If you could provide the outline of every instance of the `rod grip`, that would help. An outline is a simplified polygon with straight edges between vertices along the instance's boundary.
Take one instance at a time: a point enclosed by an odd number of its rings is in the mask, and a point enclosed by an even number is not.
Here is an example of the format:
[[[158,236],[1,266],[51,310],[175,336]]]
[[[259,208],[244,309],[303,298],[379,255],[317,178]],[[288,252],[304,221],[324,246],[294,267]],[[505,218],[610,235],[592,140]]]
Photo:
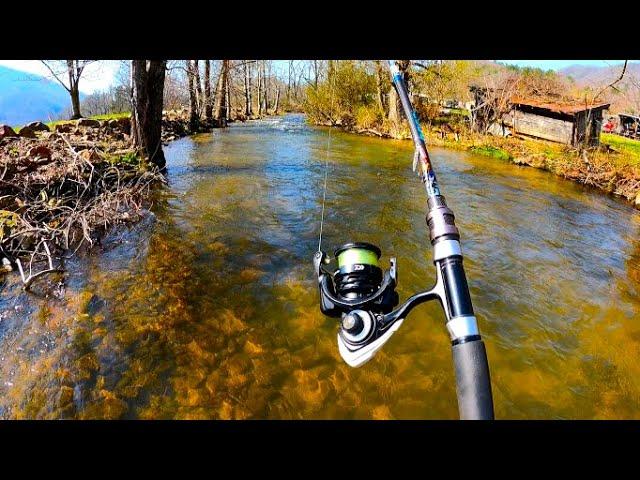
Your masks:
[[[453,345],[452,350],[456,380],[456,386],[460,419],[465,420],[494,420],[494,412],[489,370],[485,346],[482,340],[479,339]]]

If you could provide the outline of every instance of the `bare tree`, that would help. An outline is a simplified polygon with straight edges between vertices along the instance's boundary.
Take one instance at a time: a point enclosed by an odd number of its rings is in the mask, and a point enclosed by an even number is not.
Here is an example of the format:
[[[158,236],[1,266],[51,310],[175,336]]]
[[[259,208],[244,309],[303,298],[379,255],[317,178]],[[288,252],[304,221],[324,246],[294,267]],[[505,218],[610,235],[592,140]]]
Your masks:
[[[383,113],[388,115],[387,108],[385,96],[385,87],[386,83],[385,80],[388,76],[388,74],[385,70],[380,59],[375,61],[376,73],[376,77],[377,95],[376,99],[378,106]]]
[[[86,66],[97,60],[41,60],[44,66],[50,71],[52,75],[70,94],[72,107],[72,119],[82,118],[80,107],[79,83]]]
[[[131,125],[131,135],[133,147],[138,149],[153,163],[162,169],[165,168],[166,163],[162,147],[161,136],[164,84],[167,60],[133,60],[131,71],[131,102],[132,106]]]
[[[232,111],[231,97],[232,72],[231,60],[227,67],[227,78],[225,84],[226,106],[226,119],[227,121],[231,120],[231,109]]]
[[[222,60],[221,70],[218,79],[216,92],[215,118],[219,127],[227,127],[227,84],[229,65],[229,60]]]
[[[189,95],[189,126],[190,130],[195,131],[199,125],[199,117],[197,93],[195,84],[196,80],[194,72],[194,62],[191,60],[185,60],[185,66],[187,70],[188,87]]]
[[[279,104],[280,96],[280,87],[278,84],[276,87],[276,97],[273,112],[274,115],[278,115]]]
[[[244,73],[244,87],[245,109],[245,115],[248,117],[252,116],[253,112],[252,111],[251,85],[250,67],[247,60],[243,63]]]
[[[257,88],[257,94],[258,112],[258,116],[262,116],[263,112],[263,106],[262,85],[261,64],[262,63],[258,62],[257,67],[257,75],[258,79]]]
[[[204,110],[203,97],[202,86],[201,82],[200,73],[199,60],[193,60],[193,68],[194,82],[196,94],[196,98],[198,114],[199,119],[202,115]]]
[[[402,108],[400,101],[394,86],[392,85],[389,91],[389,108],[388,119],[391,124],[391,134],[396,137],[400,134],[403,116],[401,112]],[[406,84],[409,85],[409,72],[410,60],[398,60],[397,64]]]
[[[204,79],[204,103],[205,121],[210,124],[212,120],[212,111],[211,92],[211,88],[210,75],[211,77],[210,68],[210,60],[205,60]]]
[[[620,75],[610,83],[603,87],[590,99],[585,96],[585,107],[587,108],[586,123],[587,129],[586,127],[584,138],[578,140],[581,140],[581,147],[585,148],[592,145],[594,143],[593,136],[599,134],[600,125],[592,125],[593,119],[593,111],[592,107],[599,101],[601,96],[608,90],[611,89],[615,91],[619,91],[616,85],[623,80],[627,69],[628,60],[625,60]]]

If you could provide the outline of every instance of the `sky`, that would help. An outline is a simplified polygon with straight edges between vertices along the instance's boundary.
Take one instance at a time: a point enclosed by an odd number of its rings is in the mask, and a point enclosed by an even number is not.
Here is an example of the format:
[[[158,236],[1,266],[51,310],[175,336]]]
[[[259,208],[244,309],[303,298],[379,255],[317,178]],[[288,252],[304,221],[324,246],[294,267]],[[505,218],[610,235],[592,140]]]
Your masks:
[[[84,93],[89,94],[98,91],[103,91],[107,89],[115,83],[117,74],[120,66],[119,61],[100,61],[86,67],[85,73],[82,78],[80,84],[80,90]],[[545,70],[558,70],[573,65],[604,66],[608,66],[622,63],[624,60],[497,60],[497,61],[516,65],[541,68]],[[51,78],[51,74],[41,62],[37,60],[0,60],[0,65],[18,70],[41,75]]]

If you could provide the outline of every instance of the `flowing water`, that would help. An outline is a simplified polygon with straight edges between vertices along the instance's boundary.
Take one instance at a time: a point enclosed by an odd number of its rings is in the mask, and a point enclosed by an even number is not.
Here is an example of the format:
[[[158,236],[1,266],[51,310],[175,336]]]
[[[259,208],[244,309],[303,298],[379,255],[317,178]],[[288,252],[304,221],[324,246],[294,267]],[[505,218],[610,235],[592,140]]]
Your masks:
[[[328,130],[307,126],[300,115],[241,124],[174,142],[167,147],[169,187],[154,200],[153,215],[131,229],[114,232],[94,254],[67,262],[64,296],[42,286],[40,295],[23,293],[14,274],[0,283],[0,418],[300,418],[309,419],[458,418],[450,347],[439,305],[432,302],[418,307],[375,359],[356,370],[341,361],[336,346],[337,321],[321,316],[311,258],[317,247]],[[457,216],[472,297],[489,356],[496,414],[500,418],[640,418],[640,214],[625,204],[542,172],[471,154],[433,148],[432,155],[444,195]],[[435,276],[425,221],[425,195],[420,181],[411,173],[412,144],[350,135],[333,130],[328,165],[328,185],[323,249],[330,250],[349,240],[367,240],[381,246],[385,266],[391,254],[398,259],[400,298],[431,286]]]

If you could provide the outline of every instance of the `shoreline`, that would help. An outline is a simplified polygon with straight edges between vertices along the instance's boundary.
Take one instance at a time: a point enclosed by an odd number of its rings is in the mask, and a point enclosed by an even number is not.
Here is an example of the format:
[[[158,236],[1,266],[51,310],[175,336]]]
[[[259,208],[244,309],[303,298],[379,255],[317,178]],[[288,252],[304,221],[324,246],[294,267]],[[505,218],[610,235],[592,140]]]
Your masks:
[[[0,135],[0,273],[19,272],[25,289],[29,289],[33,281],[38,278],[64,272],[64,259],[77,253],[81,248],[90,250],[101,242],[115,226],[135,224],[143,219],[151,206],[153,194],[162,185],[166,184],[166,175],[130,146],[131,114],[121,113],[90,118],[45,123],[33,122],[16,130],[3,125]],[[202,123],[194,130],[189,128],[188,110],[163,111],[161,140],[164,147],[176,139],[200,133],[212,132],[218,125]],[[260,119],[252,117],[232,119],[229,123]]]
[[[506,161],[519,166],[525,166],[547,171],[566,180],[593,188],[604,194],[621,198],[625,203],[640,210],[640,168],[623,161],[625,153],[614,149],[604,144],[595,150],[578,154],[577,150],[561,144],[532,138],[516,137],[505,138],[478,134],[466,131],[451,132],[441,128],[422,125],[427,147],[431,146],[469,152]],[[396,140],[412,140],[408,131],[396,138],[387,132],[369,128],[345,127],[341,125],[332,125],[347,133]],[[329,127],[329,123],[309,122],[313,125]]]

